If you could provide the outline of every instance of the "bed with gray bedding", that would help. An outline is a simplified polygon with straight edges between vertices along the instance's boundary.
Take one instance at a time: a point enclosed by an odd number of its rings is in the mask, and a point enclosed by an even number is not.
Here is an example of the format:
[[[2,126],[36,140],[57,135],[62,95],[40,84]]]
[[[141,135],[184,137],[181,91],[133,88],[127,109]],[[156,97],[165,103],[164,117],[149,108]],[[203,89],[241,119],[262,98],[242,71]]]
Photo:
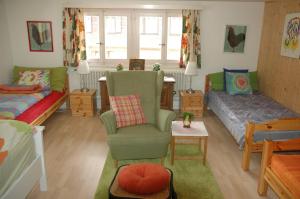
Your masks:
[[[272,99],[259,93],[255,93],[251,95],[230,95],[223,91],[208,91],[208,105],[224,124],[228,129],[236,141],[239,145],[242,150],[245,142],[245,132],[247,120],[248,121],[259,123],[276,119],[291,118],[295,118],[300,116],[296,113],[286,108],[278,103]],[[254,141],[260,141],[266,139],[286,139],[295,138],[300,136],[300,131],[287,131],[283,132],[277,131],[269,131],[267,132],[256,132],[254,135]]]

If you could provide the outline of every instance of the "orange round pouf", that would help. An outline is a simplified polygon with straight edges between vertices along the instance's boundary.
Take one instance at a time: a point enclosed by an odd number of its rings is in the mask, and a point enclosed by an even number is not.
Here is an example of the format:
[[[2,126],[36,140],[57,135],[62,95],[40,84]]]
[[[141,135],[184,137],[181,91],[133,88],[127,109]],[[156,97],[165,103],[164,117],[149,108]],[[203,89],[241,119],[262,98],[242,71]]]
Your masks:
[[[119,172],[118,177],[118,182],[120,187],[126,191],[130,193],[143,195],[146,194],[151,194],[159,192],[166,188],[169,184],[170,180],[170,174],[165,168],[158,164],[144,163],[137,164],[132,164],[125,167]]]

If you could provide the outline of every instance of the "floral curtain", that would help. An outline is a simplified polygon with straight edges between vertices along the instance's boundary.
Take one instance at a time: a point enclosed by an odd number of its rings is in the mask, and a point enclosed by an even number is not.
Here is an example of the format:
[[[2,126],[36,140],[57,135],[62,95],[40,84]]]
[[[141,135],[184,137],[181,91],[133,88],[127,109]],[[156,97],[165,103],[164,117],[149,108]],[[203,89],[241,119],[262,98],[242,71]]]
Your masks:
[[[76,67],[79,65],[79,61],[81,60],[85,60],[86,58],[85,40],[84,21],[84,16],[82,10],[77,8],[65,8],[63,12],[63,47],[64,55],[63,59],[64,63],[64,66],[69,66]]]
[[[198,10],[182,10],[183,27],[182,30],[181,50],[180,59],[180,63],[179,63],[181,68],[185,68],[189,60],[194,61],[197,63],[198,68],[202,67],[201,66],[201,59],[200,38],[200,11]]]

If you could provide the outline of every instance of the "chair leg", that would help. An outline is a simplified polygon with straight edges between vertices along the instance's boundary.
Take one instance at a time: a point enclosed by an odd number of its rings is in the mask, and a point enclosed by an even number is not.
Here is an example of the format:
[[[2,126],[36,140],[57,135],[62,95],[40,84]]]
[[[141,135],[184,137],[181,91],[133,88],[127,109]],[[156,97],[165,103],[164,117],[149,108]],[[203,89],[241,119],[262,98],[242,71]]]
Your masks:
[[[119,167],[118,166],[118,160],[115,160],[114,163],[115,168]]]

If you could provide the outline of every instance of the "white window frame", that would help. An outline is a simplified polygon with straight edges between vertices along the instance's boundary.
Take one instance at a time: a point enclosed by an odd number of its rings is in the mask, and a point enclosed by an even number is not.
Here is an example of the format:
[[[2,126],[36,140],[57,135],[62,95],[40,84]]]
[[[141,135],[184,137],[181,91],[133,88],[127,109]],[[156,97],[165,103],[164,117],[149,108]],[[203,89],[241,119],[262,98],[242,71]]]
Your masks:
[[[147,65],[151,65],[158,62],[163,65],[167,65],[178,64],[179,60],[167,60],[167,44],[168,22],[168,17],[176,16],[181,17],[181,10],[158,10],[136,9],[84,9],[84,16],[99,16],[99,37],[100,45],[99,43],[100,55],[100,59],[88,59],[89,64],[93,67],[106,67],[110,68],[118,64],[118,63],[127,64],[130,58],[139,58],[139,16],[162,16],[162,39],[161,43],[162,47],[161,52],[161,60],[154,60],[146,59]],[[127,59],[105,59],[105,43],[104,16],[127,16]]]

